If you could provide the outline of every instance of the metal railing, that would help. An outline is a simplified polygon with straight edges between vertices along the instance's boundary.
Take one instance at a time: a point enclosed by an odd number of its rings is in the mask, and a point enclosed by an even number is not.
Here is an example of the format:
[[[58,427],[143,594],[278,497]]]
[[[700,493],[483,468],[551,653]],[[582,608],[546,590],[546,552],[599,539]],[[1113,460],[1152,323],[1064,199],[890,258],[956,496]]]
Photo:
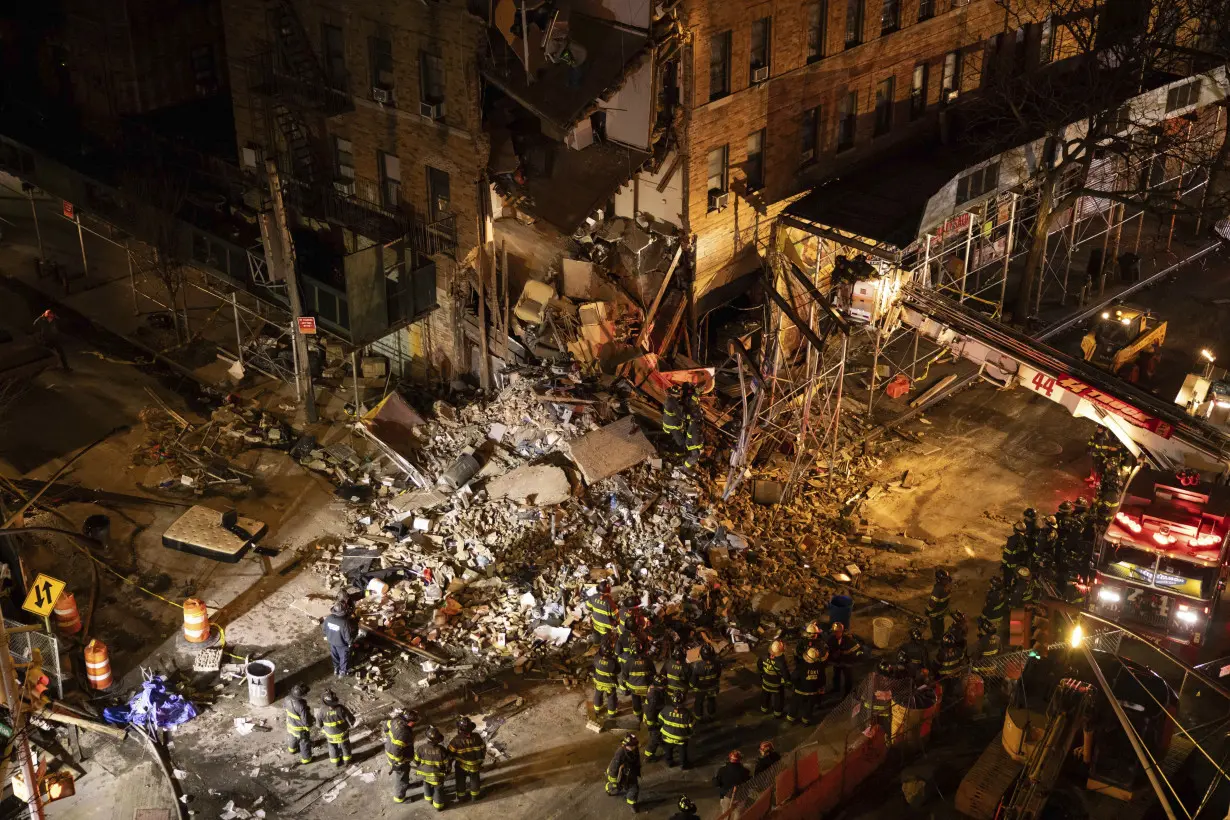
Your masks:
[[[251,79],[251,90],[258,94],[295,103],[321,112],[326,116],[334,116],[354,109],[354,101],[345,81],[327,78],[322,84],[296,76],[280,67],[273,50],[256,54],[249,58],[248,75]]]
[[[59,641],[55,636],[46,633],[34,631],[9,634],[9,650],[15,662],[22,664],[32,663],[34,656],[34,650],[38,650],[43,672],[54,683],[58,700],[64,697],[64,677],[60,662]],[[15,629],[26,625],[6,618],[4,622],[7,629]]]

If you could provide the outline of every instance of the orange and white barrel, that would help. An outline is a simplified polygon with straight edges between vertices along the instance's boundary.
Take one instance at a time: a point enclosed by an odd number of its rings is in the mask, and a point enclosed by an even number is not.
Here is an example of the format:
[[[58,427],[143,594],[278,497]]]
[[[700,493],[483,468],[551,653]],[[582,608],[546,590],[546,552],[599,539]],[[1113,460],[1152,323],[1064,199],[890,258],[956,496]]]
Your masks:
[[[96,639],[91,639],[84,651],[87,677],[90,688],[98,690],[105,690],[110,688],[112,684],[112,676],[108,653],[106,645]]]
[[[190,643],[202,643],[208,640],[210,632],[210,627],[207,609],[204,602],[194,598],[190,598],[184,602],[184,636],[186,641]]]
[[[59,597],[55,605],[54,612],[57,629],[62,633],[68,635],[75,635],[81,631],[82,625],[75,599],[72,593],[65,591]]]

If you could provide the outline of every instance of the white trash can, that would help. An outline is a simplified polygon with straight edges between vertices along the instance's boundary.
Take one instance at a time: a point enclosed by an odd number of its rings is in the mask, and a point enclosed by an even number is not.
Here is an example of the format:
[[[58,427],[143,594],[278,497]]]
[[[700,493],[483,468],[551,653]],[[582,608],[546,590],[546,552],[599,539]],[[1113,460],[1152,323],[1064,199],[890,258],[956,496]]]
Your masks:
[[[275,701],[275,683],[274,679],[275,665],[270,661],[266,660],[250,661],[246,667],[250,705],[256,706],[270,706]]]
[[[894,623],[892,619],[883,617],[878,617],[873,619],[873,645],[878,649],[885,649],[889,647]]]

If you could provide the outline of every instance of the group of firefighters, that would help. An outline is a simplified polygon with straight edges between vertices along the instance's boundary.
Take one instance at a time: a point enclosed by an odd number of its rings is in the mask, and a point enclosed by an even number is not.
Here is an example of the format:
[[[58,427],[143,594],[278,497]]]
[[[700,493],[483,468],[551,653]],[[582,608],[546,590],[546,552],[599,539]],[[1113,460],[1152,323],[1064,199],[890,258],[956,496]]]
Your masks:
[[[486,744],[470,719],[463,716],[457,720],[455,734],[446,745],[442,731],[430,725],[424,733],[424,742],[415,747],[415,730],[421,719],[416,711],[396,706],[382,725],[385,754],[394,779],[393,800],[398,803],[406,802],[411,788],[411,774],[421,779],[422,797],[439,811],[446,806],[445,781],[450,772],[454,774],[457,800],[477,800],[480,795],[480,774],[486,754]],[[355,716],[330,689],[323,692],[321,708],[313,714],[307,702],[308,688],[304,683],[296,683],[285,703],[287,729],[289,736],[288,753],[297,754],[298,763],[305,765],[313,762],[312,729],[318,726],[326,743],[330,761],[340,769],[352,761],[350,733],[357,723]]]

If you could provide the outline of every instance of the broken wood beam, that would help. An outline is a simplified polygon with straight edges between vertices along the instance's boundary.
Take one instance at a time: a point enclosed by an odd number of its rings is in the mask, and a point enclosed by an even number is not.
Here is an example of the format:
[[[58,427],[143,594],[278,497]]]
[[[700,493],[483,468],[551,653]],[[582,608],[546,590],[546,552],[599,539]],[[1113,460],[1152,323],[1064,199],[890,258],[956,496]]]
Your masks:
[[[675,253],[651,306],[646,310],[637,342],[637,346],[644,347],[643,343],[648,339],[653,323],[653,319],[664,297],[681,257],[683,246],[681,242],[677,245]]]
[[[39,718],[63,724],[75,726],[82,729],[99,733],[121,740],[126,737],[126,730],[103,723],[60,712],[52,711],[51,707],[47,707],[37,714]]]
[[[448,665],[450,660],[430,651],[397,638],[384,631],[375,628],[367,624],[360,622],[360,626],[372,635],[383,639],[399,647],[439,664]]]
[[[948,386],[957,379],[957,374],[949,374],[941,379],[940,381],[910,403],[910,408],[916,408],[930,400],[933,397],[941,392]]]
[[[787,262],[786,266],[809,294],[824,310],[826,314],[842,333],[847,336],[850,334],[850,325],[848,321],[804,274],[793,263]]]

